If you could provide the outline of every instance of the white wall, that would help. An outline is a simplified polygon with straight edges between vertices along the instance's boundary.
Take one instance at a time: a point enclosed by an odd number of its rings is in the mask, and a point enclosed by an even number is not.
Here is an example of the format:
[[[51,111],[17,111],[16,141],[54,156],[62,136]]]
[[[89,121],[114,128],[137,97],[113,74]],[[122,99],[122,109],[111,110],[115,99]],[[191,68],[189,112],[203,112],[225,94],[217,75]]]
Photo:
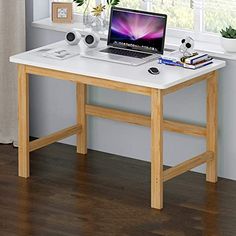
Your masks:
[[[51,79],[32,77],[30,84],[30,135],[37,137],[42,136],[75,123],[75,87],[73,83]],[[139,159],[144,160],[150,160],[150,132],[147,128],[125,124],[97,118],[89,118],[89,148],[106,152]],[[219,101],[219,174],[220,176],[236,180],[236,173],[233,168],[236,164],[236,148],[235,142],[236,126],[234,125],[236,118],[235,93],[236,89],[236,81],[234,77],[236,73],[236,62],[232,61],[227,61],[228,66],[220,71],[219,92],[220,92]],[[205,90],[205,84],[204,82],[192,87],[167,96],[164,101],[165,105],[164,113],[166,118],[176,119],[199,124],[204,124],[206,113],[205,101],[206,97]],[[96,88],[89,89],[89,101],[92,103],[110,107],[114,107],[129,111],[138,112],[145,114],[150,114],[150,101],[148,97],[137,95]],[[164,136],[164,164],[172,166],[192,156],[198,155],[205,150],[205,144],[204,139],[166,132]],[[29,50],[36,47],[64,39],[64,34],[57,32],[40,29],[32,28],[31,23],[33,16],[32,12],[35,12],[35,19],[43,18],[48,15],[47,0],[33,0],[36,3],[34,8],[31,0],[27,0],[27,19],[28,23],[27,32],[27,45]],[[75,144],[75,138],[73,137],[63,141],[69,144]],[[198,168],[197,171],[204,171],[204,168]]]

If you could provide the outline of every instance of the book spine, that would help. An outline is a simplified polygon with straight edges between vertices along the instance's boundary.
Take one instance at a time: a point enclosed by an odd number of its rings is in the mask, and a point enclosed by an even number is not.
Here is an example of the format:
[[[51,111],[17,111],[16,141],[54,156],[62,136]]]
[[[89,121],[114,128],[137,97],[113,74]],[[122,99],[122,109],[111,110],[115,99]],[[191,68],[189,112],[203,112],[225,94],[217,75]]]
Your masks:
[[[161,59],[164,60],[175,62],[178,62],[178,59],[166,56],[162,56]]]
[[[193,69],[193,70],[198,69],[213,63],[213,61],[209,61],[206,63],[195,65],[184,64],[183,66],[184,68]]]
[[[190,64],[195,64],[202,61],[206,60],[208,58],[208,54],[204,54],[204,55],[193,57],[195,58],[187,58],[185,61],[185,63]]]
[[[193,69],[194,70],[208,65],[212,63],[213,63],[212,59],[211,61],[207,61],[204,63],[200,63],[196,65],[192,65],[184,63],[171,61],[172,60],[168,60],[161,58],[159,60],[160,65],[161,64],[169,65],[173,66],[177,66],[182,67],[189,69]]]
[[[159,62],[160,64],[164,64],[168,65],[177,66],[183,67],[183,64],[179,62],[174,61],[161,58],[160,57]]]

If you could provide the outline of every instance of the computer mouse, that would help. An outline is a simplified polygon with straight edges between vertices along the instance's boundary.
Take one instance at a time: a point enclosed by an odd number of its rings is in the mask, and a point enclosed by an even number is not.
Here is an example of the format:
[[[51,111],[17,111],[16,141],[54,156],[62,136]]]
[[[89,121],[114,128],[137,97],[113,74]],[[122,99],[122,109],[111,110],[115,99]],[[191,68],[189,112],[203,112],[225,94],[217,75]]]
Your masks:
[[[158,75],[160,73],[159,69],[155,67],[150,67],[152,68],[149,68],[148,72],[153,75]]]

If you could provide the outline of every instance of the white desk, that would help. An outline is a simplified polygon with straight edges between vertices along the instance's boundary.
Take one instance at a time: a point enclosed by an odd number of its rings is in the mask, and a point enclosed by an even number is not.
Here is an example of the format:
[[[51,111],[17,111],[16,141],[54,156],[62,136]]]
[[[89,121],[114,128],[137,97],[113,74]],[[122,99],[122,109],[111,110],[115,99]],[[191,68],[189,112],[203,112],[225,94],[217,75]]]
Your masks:
[[[213,182],[217,182],[217,70],[225,66],[225,61],[215,60],[213,64],[197,70],[191,70],[163,65],[152,62],[136,67],[84,58],[77,56],[63,61],[40,57],[37,52],[39,48],[31,51],[16,55],[11,57],[10,61],[18,64],[19,72],[18,84],[19,104],[19,176],[26,178],[30,176],[30,166],[29,153],[59,140],[75,134],[77,135],[77,152],[83,154],[87,154],[87,116],[90,115],[150,127],[152,140],[151,149],[151,207],[158,209],[163,209],[163,182],[171,179],[193,168],[202,164],[207,163],[206,177],[207,181]],[[55,133],[31,142],[29,142],[29,106],[28,75],[31,74],[45,76],[75,82],[77,89],[77,123],[73,126]],[[166,120],[163,119],[163,96],[192,85],[203,80],[207,80],[207,123],[206,127]],[[151,96],[151,116],[147,116],[120,111],[92,105],[86,102],[87,97],[86,92],[88,84],[90,85]],[[190,135],[206,137],[207,150],[202,154],[167,170],[163,172],[163,129]],[[161,72],[158,76],[154,76],[148,73],[148,69],[153,66],[157,66]],[[65,42],[59,42],[42,48],[49,48],[68,47]],[[74,50],[81,52],[87,50],[82,42],[79,46],[74,46]]]

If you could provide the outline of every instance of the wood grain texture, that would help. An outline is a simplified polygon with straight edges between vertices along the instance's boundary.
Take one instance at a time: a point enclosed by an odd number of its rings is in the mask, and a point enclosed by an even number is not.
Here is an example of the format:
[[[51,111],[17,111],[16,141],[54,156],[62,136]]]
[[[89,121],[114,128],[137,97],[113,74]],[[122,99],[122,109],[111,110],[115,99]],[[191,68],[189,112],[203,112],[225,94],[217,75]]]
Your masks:
[[[19,145],[18,154],[18,175],[21,177],[28,178],[30,175],[30,170],[29,149],[29,80],[24,65],[18,65],[18,147]]]
[[[190,135],[200,137],[206,137],[206,128],[202,126],[190,124],[182,122],[170,120],[164,120],[164,129],[170,132],[175,132],[187,135]]]
[[[56,143],[31,153],[31,179],[17,178],[17,149],[9,145],[0,145],[0,236],[110,236],[217,236],[236,236],[236,230],[235,218],[236,214],[236,181],[219,178],[217,185],[205,182],[205,175],[192,172],[188,172],[165,183],[165,208],[161,211],[150,209],[150,163],[146,162],[90,150],[88,152],[88,159],[76,153],[73,146]]]
[[[112,109],[99,106],[91,105],[86,105],[86,113],[91,116],[94,116],[106,119],[109,119],[117,121],[124,122],[131,124],[149,127],[151,126],[151,120],[150,116],[142,115],[129,112],[121,111],[116,109]]]
[[[177,91],[191,86],[204,80],[208,80],[206,79],[211,78],[214,73],[215,72],[210,72],[210,73],[197,77],[187,81],[171,87],[167,89],[163,90],[163,94],[165,95],[176,92]]]
[[[69,73],[53,70],[42,68],[35,67],[31,66],[27,66],[26,69],[27,73],[32,74],[49,77],[79,83],[105,88],[121,91],[126,92],[137,93],[135,94],[149,95],[150,97],[151,90],[150,88],[124,83],[108,80],[107,80],[100,78],[91,77],[75,74]]]
[[[162,209],[163,207],[163,100],[162,91],[160,90],[152,89],[151,100],[151,207],[157,209]]]
[[[164,178],[163,176],[164,181],[167,181],[184,173],[196,167],[212,160],[213,158],[214,153],[209,151],[188,160],[174,167],[172,167],[164,171]]]
[[[149,127],[151,126],[151,117],[149,116],[126,112],[114,109],[111,109],[98,106],[90,105],[86,105],[86,113],[87,115],[96,116],[102,118],[109,119],[117,121],[124,122],[131,124]],[[175,121],[168,120],[164,120],[163,123],[163,128],[168,131],[173,132],[181,133],[183,134],[196,136],[205,137],[206,135],[206,128],[201,126],[194,125]]]
[[[213,152],[214,156],[213,160],[212,160],[207,163],[206,174],[206,180],[210,182],[216,183],[217,181],[217,151],[218,147],[217,144],[218,122],[218,72],[215,72],[212,76],[212,77],[207,80],[207,150]]]
[[[76,83],[76,88],[77,106],[77,124],[81,126],[81,130],[77,133],[77,153],[83,154],[87,154],[87,117],[85,109],[86,104],[87,100],[87,85],[78,83]]]
[[[82,129],[82,126],[80,125],[76,125],[69,127],[62,130],[56,132],[45,137],[40,138],[36,140],[30,142],[29,147],[30,152],[34,151],[41,148],[56,142],[68,137],[72,136],[72,135],[80,133]]]

